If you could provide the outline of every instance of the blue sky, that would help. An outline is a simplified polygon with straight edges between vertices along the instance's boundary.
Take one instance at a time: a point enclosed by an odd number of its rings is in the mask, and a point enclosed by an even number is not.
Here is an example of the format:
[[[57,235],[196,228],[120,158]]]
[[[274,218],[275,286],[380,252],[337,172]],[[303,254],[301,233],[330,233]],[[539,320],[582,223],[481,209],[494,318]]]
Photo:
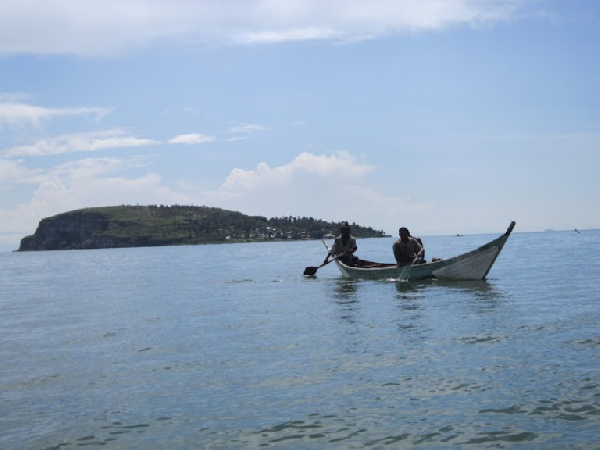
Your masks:
[[[401,225],[420,235],[501,232],[515,219],[518,231],[599,228],[600,168],[600,3],[586,0],[350,0],[212,1],[86,0],[4,0],[0,6],[0,250],[16,250],[22,237],[34,232],[41,218],[82,207],[127,204],[188,204],[214,206],[262,216],[308,216],[328,220],[347,220],[395,234]]]

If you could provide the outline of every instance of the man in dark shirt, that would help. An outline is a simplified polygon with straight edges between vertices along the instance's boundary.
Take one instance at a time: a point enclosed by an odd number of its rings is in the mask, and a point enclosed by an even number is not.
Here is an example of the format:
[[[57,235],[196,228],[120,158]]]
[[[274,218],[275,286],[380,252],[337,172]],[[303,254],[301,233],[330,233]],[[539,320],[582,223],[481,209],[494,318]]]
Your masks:
[[[405,227],[401,227],[399,230],[400,238],[393,245],[393,250],[394,256],[398,265],[402,265],[411,264],[415,261],[422,260],[424,253],[424,249],[417,240],[411,236],[409,230]]]

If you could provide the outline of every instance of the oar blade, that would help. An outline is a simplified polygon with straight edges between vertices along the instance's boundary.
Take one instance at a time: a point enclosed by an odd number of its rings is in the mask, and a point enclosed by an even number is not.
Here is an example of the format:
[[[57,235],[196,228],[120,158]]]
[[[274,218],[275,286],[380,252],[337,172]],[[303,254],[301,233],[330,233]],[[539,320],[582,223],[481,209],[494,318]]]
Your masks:
[[[318,267],[310,266],[305,268],[304,273],[305,276],[314,276],[316,273],[318,269]]]

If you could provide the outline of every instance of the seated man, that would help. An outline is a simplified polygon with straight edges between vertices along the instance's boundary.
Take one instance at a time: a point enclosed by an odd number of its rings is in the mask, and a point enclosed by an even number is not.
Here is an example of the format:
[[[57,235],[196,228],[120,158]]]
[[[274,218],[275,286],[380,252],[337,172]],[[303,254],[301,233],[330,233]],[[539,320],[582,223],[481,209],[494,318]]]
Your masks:
[[[426,258],[425,254],[426,254],[425,248],[421,238],[410,235],[410,237],[414,238],[421,246],[423,251],[420,257],[419,257],[413,262],[416,264],[420,264],[425,263],[427,262],[425,258]]]
[[[404,265],[411,264],[414,262],[423,261],[424,250],[417,240],[410,235],[410,233],[406,227],[401,227],[399,230],[400,238],[393,245],[393,250],[394,256],[398,265]]]
[[[337,237],[330,251],[324,261],[324,264],[328,263],[328,258],[331,256],[335,257],[346,265],[355,266],[359,259],[353,255],[357,248],[356,240],[350,233],[350,228],[347,221],[343,221],[340,229],[341,235]]]

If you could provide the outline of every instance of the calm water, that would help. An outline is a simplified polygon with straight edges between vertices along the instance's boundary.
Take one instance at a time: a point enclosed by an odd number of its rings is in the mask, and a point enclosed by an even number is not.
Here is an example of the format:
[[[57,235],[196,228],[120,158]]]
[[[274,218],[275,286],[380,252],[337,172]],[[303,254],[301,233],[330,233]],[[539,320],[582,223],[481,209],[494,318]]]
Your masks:
[[[315,279],[301,276],[305,266],[320,264],[325,256],[321,242],[274,243],[0,254],[0,449],[53,449],[103,445],[107,448],[147,449],[162,448],[433,448],[600,448],[600,231],[573,232],[513,233],[486,282],[404,282],[345,281],[333,264],[320,269]],[[450,257],[488,241],[497,235],[424,238],[428,256]],[[359,257],[391,260],[392,238],[359,240]]]

